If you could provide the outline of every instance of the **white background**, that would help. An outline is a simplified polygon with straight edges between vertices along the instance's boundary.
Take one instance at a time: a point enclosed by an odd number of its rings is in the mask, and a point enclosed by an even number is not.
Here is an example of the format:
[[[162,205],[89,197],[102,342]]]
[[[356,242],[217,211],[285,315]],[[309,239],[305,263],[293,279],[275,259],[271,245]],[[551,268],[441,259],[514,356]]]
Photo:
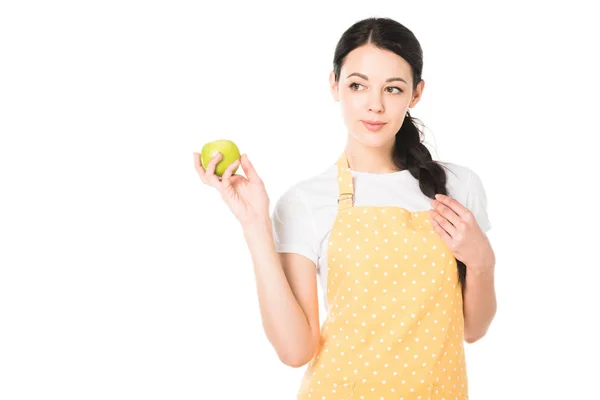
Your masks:
[[[247,153],[266,184],[272,205],[291,184],[321,171],[336,160],[347,139],[340,113],[329,92],[328,81],[335,45],[344,30],[359,19],[374,16],[393,17],[414,32],[424,48],[424,98],[411,113],[427,125],[427,142],[435,158],[468,166],[479,174],[487,191],[492,230],[488,233],[496,254],[498,313],[486,337],[466,347],[471,400],[600,398],[597,382],[599,352],[598,307],[598,150],[593,144],[599,133],[598,23],[589,2],[456,2],[393,1],[289,3],[162,1],[43,2],[3,1],[0,7],[0,399],[293,399],[304,371],[281,364],[262,330],[251,260],[239,225],[213,188],[201,184],[191,157],[208,141],[228,137]]]

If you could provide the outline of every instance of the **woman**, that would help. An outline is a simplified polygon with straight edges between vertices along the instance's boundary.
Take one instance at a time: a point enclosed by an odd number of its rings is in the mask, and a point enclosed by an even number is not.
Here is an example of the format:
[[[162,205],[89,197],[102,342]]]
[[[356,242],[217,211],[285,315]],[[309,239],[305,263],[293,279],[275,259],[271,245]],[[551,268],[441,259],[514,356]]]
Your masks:
[[[339,102],[348,132],[347,144],[335,163],[321,174],[293,185],[279,200],[270,219],[269,200],[263,183],[246,155],[229,167],[220,180],[214,173],[219,154],[203,169],[195,153],[196,168],[204,182],[215,187],[242,225],[254,265],[261,313],[266,333],[283,363],[297,368],[309,363],[297,399],[468,399],[468,387],[463,342],[473,342],[484,336],[497,310],[494,286],[495,256],[485,232],[491,228],[487,215],[485,191],[477,173],[457,164],[433,161],[408,110],[418,104],[424,90],[422,49],[411,30],[388,18],[371,18],[355,23],[344,33],[336,47],[330,81],[332,96]],[[316,274],[323,285],[328,316],[320,328]],[[240,162],[247,177],[231,174]]]

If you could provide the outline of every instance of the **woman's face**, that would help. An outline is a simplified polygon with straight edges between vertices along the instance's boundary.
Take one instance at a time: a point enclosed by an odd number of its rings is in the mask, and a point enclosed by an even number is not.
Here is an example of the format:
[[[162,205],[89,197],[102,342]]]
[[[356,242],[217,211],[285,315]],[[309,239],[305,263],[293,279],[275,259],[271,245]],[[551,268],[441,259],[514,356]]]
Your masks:
[[[331,71],[330,78],[330,84],[335,101],[340,102],[342,115],[350,137],[367,147],[376,147],[387,146],[394,143],[396,134],[402,125],[408,108],[416,105],[420,98],[424,85],[424,81],[420,82],[416,90],[412,92],[412,75],[410,66],[403,58],[392,52],[380,49],[371,45],[364,45],[354,50],[348,54],[340,72],[339,82],[335,82],[335,75]],[[376,121],[386,123],[377,130],[370,130],[363,121]]]

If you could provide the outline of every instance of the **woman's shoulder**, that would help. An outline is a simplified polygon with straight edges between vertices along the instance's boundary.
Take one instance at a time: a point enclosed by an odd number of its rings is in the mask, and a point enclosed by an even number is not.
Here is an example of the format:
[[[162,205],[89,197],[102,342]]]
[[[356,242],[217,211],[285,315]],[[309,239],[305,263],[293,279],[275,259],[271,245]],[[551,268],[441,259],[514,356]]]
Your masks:
[[[437,160],[437,163],[441,165],[446,170],[447,179],[464,180],[468,180],[471,169],[467,166],[463,164],[458,163],[449,161],[443,161]]]
[[[441,164],[446,172],[446,185],[450,194],[454,197],[464,199],[470,194],[474,192],[481,192],[483,189],[483,185],[479,175],[473,168],[465,164],[447,161],[436,161]]]
[[[318,172],[296,181],[289,185],[282,193],[277,202],[281,206],[288,204],[293,205],[300,205],[300,202],[309,209],[321,203],[326,203],[331,202],[331,198],[336,198],[337,194],[337,169],[335,164],[327,166]]]
[[[437,161],[444,169],[446,171],[447,183],[451,188],[458,190],[463,191],[467,190],[473,178],[473,175],[476,175],[475,171],[470,167],[468,165],[455,162],[447,161]]]

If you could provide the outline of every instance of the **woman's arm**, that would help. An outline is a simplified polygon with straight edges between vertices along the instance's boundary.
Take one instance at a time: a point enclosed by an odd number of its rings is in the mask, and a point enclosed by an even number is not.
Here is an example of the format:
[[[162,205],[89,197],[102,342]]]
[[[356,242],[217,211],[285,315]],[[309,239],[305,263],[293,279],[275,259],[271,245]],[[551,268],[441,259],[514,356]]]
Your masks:
[[[495,266],[493,264],[480,268],[468,268],[467,270],[465,287],[463,291],[463,304],[465,327],[464,333],[466,343],[472,343],[483,337],[486,333],[496,313],[497,308],[494,281]]]
[[[296,254],[277,254],[269,211],[269,199],[264,184],[246,154],[241,155],[240,159],[230,164],[220,178],[215,173],[216,166],[223,156],[219,152],[211,158],[205,169],[201,161],[199,153],[194,153],[194,162],[196,171],[204,183],[217,189],[224,201],[242,225],[245,239],[250,252],[254,268],[262,321],[267,337],[274,347],[280,359],[289,366],[299,367],[311,360],[317,349],[320,334],[315,262],[302,255]],[[241,165],[246,176],[232,174]]]
[[[263,325],[268,339],[273,346],[282,362],[289,366],[300,367],[309,362],[316,352],[320,336],[317,284],[314,262],[299,254],[287,253],[278,254],[274,243],[271,218],[243,226],[244,235],[250,252],[254,268],[260,309]]]
[[[431,203],[434,208],[430,210],[432,224],[435,230],[442,238],[452,251],[455,258],[464,262],[466,266],[466,278],[463,290],[464,334],[466,342],[472,343],[484,336],[496,313],[496,298],[494,286],[495,255],[490,243],[489,239],[481,229],[473,212],[465,207],[455,199],[445,195],[437,194]]]

